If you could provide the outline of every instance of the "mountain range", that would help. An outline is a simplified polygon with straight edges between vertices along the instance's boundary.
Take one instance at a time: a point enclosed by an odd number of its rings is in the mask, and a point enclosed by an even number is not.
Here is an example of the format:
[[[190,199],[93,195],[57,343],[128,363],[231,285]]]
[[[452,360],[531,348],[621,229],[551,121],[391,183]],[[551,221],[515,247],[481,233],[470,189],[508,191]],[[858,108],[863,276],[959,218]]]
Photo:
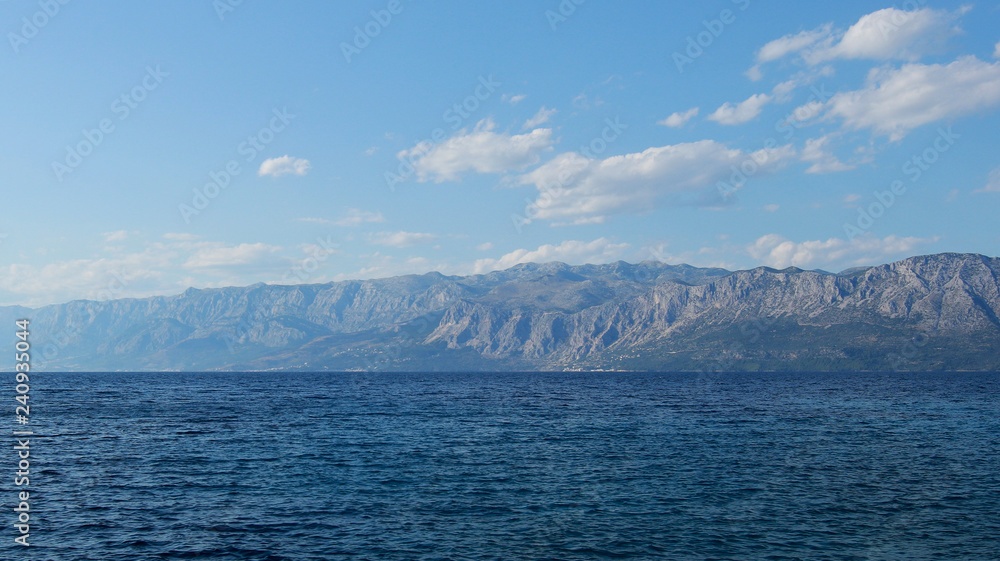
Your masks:
[[[651,262],[572,266],[561,263],[523,264],[506,270],[471,276],[447,276],[437,273],[370,280],[287,286],[259,284],[246,287],[189,290],[174,296],[98,301],[77,301],[38,308],[2,307],[0,317],[14,331],[15,319],[30,318],[34,369],[46,371],[138,371],[281,370],[296,371],[645,370],[649,371],[894,370],[899,371],[1000,370],[1000,259],[976,254],[948,253],[913,257],[893,263],[834,272],[763,268],[735,271]]]

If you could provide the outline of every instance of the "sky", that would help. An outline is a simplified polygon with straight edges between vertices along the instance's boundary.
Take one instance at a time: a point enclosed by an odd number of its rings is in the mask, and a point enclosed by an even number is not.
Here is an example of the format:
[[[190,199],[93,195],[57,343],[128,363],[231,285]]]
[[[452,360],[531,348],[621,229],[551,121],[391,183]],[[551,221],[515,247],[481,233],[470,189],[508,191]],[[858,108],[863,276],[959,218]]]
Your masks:
[[[479,274],[528,262],[600,263],[649,260],[736,269],[769,266],[835,271],[942,251],[1000,255],[1000,2],[937,1],[768,3],[757,0],[719,0],[694,3],[580,0],[509,0],[502,2],[183,0],[118,1],[0,0],[2,133],[0,137],[0,305],[38,306],[78,299],[100,300],[175,294],[192,287],[319,283],[425,273]]]

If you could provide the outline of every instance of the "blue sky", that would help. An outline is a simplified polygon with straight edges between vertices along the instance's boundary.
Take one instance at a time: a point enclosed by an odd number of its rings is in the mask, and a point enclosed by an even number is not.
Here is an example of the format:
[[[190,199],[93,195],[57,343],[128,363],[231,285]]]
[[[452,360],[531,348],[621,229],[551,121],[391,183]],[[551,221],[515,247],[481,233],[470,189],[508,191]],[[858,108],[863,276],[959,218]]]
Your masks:
[[[529,261],[592,262],[657,260],[736,269],[763,265],[833,270],[946,250],[1000,255],[997,215],[1000,200],[1000,3],[906,2],[769,3],[747,0],[681,3],[578,0],[474,2],[200,0],[90,3],[68,0],[0,1],[3,131],[0,137],[0,174],[5,203],[0,233],[0,304],[40,305],[82,298],[103,299],[178,293],[188,287],[309,283],[437,271],[448,274],[480,273]]]

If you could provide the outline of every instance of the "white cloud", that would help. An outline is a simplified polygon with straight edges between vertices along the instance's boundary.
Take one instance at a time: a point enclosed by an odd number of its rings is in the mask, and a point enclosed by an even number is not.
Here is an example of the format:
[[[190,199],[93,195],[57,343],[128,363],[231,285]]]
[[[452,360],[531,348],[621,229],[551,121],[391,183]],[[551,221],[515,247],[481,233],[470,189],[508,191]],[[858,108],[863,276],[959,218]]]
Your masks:
[[[386,221],[381,212],[370,212],[352,208],[348,210],[345,216],[333,222],[337,226],[349,227],[358,226],[365,223],[381,223]]]
[[[371,239],[373,244],[391,247],[401,248],[410,247],[416,245],[430,243],[436,240],[439,236],[428,233],[417,233],[402,231],[396,232],[381,232],[373,235]]]
[[[926,8],[909,11],[892,8],[887,8],[864,15],[845,32],[834,32],[831,24],[783,37],[765,44],[757,53],[757,64],[746,73],[752,79],[760,74],[759,65],[798,53],[807,64],[814,65],[834,59],[904,60],[914,61],[927,54],[942,52],[949,39],[962,32],[954,23],[969,10],[964,7],[954,12]]]
[[[318,261],[324,260],[331,255],[338,255],[343,253],[339,243],[333,243],[331,239],[327,238],[323,244],[302,243],[298,247],[302,253],[306,255],[306,259],[312,258]]]
[[[779,125],[779,127],[789,127],[800,128],[806,125],[811,121],[821,116],[826,109],[826,104],[817,100],[811,100],[792,111]]]
[[[200,238],[199,236],[193,234],[187,233],[167,233],[163,235],[164,239],[172,241],[194,241]]]
[[[369,156],[373,155],[374,154],[379,150],[379,146],[372,146],[365,150],[365,154]]]
[[[791,93],[798,87],[798,83],[794,79],[779,83],[775,86],[772,91],[777,102],[785,102],[791,99]]]
[[[772,212],[772,213],[777,211],[780,209],[780,205],[776,204],[768,204],[763,207],[764,210],[768,212]]]
[[[855,166],[846,164],[842,162],[833,154],[828,149],[828,145],[832,135],[826,135],[822,137],[813,139],[807,139],[805,146],[801,154],[801,160],[808,162],[812,162],[813,165],[806,170],[806,173],[813,174],[822,174],[852,170]]]
[[[675,128],[682,127],[693,118],[698,115],[700,108],[696,107],[688,110],[682,113],[680,112],[675,112],[665,119],[661,120],[657,124]]]
[[[589,242],[577,241],[573,240],[565,241],[557,245],[545,244],[534,250],[519,249],[504,255],[498,259],[480,259],[476,261],[473,268],[476,275],[496,270],[503,270],[524,263],[542,263],[554,261],[564,262],[569,264],[600,263],[606,263],[620,259],[629,248],[629,244],[625,243],[616,244],[603,237]]]
[[[901,237],[893,235],[881,239],[870,235],[860,236],[850,240],[831,238],[825,241],[816,241],[794,242],[777,234],[768,234],[758,239],[747,248],[748,253],[762,264],[781,269],[791,266],[802,268],[825,268],[842,265],[853,266],[878,263],[887,257],[912,255],[918,248],[938,240],[912,237]]]
[[[117,230],[119,231],[106,232],[101,235],[106,243],[119,242],[126,241],[130,235],[130,232],[126,230]]]
[[[514,95],[510,94],[503,94],[501,97],[501,101],[509,103],[513,105],[518,103],[522,101],[528,97],[524,94],[518,94]]]
[[[51,262],[42,266],[15,264],[0,268],[0,296],[5,303],[29,306],[39,306],[79,299],[102,300],[144,297],[175,293],[194,285],[203,287],[245,285],[261,281],[275,281],[290,270],[291,261],[277,254],[282,248],[261,243],[233,245],[220,242],[196,241],[198,237],[187,234],[165,234],[163,242],[146,242],[142,250],[129,253],[115,253],[108,257]]]
[[[736,105],[727,102],[721,106],[712,114],[706,118],[717,122],[722,125],[739,125],[750,121],[759,115],[764,105],[771,101],[771,96],[764,94],[755,94],[746,100]]]
[[[595,107],[601,106],[605,103],[598,95],[592,101],[585,91],[584,93],[579,94],[571,100],[571,104],[578,109],[586,110]]]
[[[760,65],[754,65],[743,73],[747,78],[754,82],[760,81],[763,77],[763,73],[760,69]]]
[[[862,199],[862,196],[858,194],[848,194],[843,198],[843,203],[848,204],[854,203]]]
[[[992,55],[996,58],[1000,58],[1000,41],[998,41],[998,42],[995,46],[994,55]]]
[[[533,117],[529,119],[523,124],[522,129],[532,129],[549,121],[552,116],[557,113],[557,109],[548,109],[544,106],[539,109],[539,110]]]
[[[758,64],[776,60],[809,47],[820,41],[828,38],[831,33],[832,24],[828,24],[810,31],[803,31],[799,33],[788,35],[765,44],[757,53],[756,60]]]
[[[265,160],[261,165],[258,172],[258,176],[267,176],[278,177],[282,175],[292,174],[300,176],[306,175],[311,166],[308,160],[285,155],[281,157],[273,158]]]
[[[804,59],[811,64],[833,59],[861,59],[884,60],[899,59],[915,61],[925,54],[940,52],[949,38],[961,32],[953,23],[967,10],[961,9],[955,13],[927,8],[907,12],[896,8],[886,8],[863,16],[842,35],[836,43],[805,54]]]
[[[794,75],[789,79],[776,85],[773,89],[774,101],[778,103],[784,103],[792,100],[792,92],[800,87],[814,83],[819,77],[829,77],[834,75],[834,70],[832,66],[827,65],[820,68],[799,72]],[[819,96],[815,91],[813,96]]]
[[[903,138],[911,129],[942,119],[956,117],[976,112],[1000,104],[1000,62],[990,64],[972,56],[966,56],[946,65],[907,64],[898,69],[876,69],[870,72],[864,89],[836,94],[826,103],[827,115],[842,117],[845,125],[854,129],[872,128],[876,134],[889,136],[893,141]]]
[[[476,246],[476,249],[480,251],[488,251],[493,249],[495,245],[491,242],[486,242]]]
[[[700,204],[704,206],[717,206],[722,202],[716,188],[716,182],[731,180],[735,170],[745,166],[754,175],[762,175],[776,170],[794,155],[794,150],[787,146],[747,153],[710,140],[703,141],[650,148],[642,152],[610,157],[603,160],[592,160],[576,153],[564,153],[519,178],[518,182],[523,185],[534,185],[539,191],[531,217],[541,219],[583,219],[591,221],[610,213],[647,211],[664,202],[672,204]],[[728,187],[740,188],[742,183]]]
[[[981,189],[974,191],[974,193],[991,193],[1000,192],[1000,166],[990,172],[987,184]]]
[[[399,152],[398,158],[412,160],[419,181],[433,180],[437,182],[458,180],[462,173],[469,171],[480,173],[498,173],[523,169],[540,161],[540,153],[551,149],[553,142],[551,129],[536,129],[520,136],[494,132],[496,125],[490,118],[479,122],[471,132],[464,128],[451,138],[436,146],[424,142],[411,149]]]
[[[206,242],[198,245],[194,252],[182,266],[187,269],[215,269],[256,265],[266,258],[276,253],[282,248],[258,242],[251,244],[245,243],[234,246],[228,246],[220,242]]]
[[[154,271],[170,265],[166,256],[147,253],[137,253],[112,258],[80,259],[50,263],[40,267],[27,264],[14,264],[0,268],[0,288],[8,299],[16,298],[8,304],[39,306],[81,299],[103,300],[135,296],[137,286],[159,275]]]
[[[587,216],[585,217],[580,217],[568,222],[552,222],[551,226],[555,227],[574,226],[581,225],[602,224],[607,221],[607,216]]]

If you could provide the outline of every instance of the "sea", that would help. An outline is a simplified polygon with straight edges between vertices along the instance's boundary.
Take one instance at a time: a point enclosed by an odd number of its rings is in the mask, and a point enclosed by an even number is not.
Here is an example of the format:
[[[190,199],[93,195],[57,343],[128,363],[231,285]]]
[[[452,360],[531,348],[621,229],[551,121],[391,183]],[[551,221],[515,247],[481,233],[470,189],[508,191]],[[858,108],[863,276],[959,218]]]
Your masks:
[[[0,460],[0,558],[12,561],[305,560],[991,560],[1000,559],[1000,373],[558,373],[132,373],[34,374],[31,387],[30,485],[14,486],[17,440],[12,435]],[[30,490],[30,546],[16,545],[18,492]],[[10,385],[10,418],[16,404]]]

